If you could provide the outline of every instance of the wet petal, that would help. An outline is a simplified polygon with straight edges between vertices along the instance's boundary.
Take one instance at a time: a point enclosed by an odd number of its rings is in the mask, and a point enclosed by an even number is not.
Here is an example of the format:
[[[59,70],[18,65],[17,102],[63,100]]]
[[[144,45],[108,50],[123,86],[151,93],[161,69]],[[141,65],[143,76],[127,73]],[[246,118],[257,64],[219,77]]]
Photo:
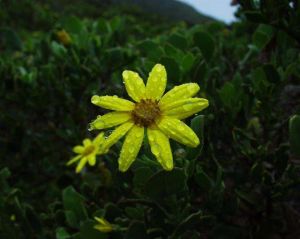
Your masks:
[[[186,98],[188,99],[179,100],[175,101],[171,103],[171,102],[160,107],[164,114],[170,116],[174,117],[178,119],[183,119],[188,117],[204,109],[209,106],[208,100],[207,100],[203,98]]]
[[[84,147],[86,147],[92,144],[92,141],[89,139],[84,139],[83,142]]]
[[[82,158],[78,164],[76,168],[76,173],[82,172],[81,171],[87,162],[88,161],[88,157],[82,157]]]
[[[104,142],[101,147],[101,152],[105,152],[121,138],[123,137],[134,124],[132,122],[128,122],[126,123],[125,123],[116,128]]]
[[[128,94],[134,101],[139,102],[140,102],[141,99],[145,97],[145,85],[142,79],[139,75],[138,73],[131,71],[125,70],[122,75],[125,84],[126,90]]]
[[[103,143],[105,139],[104,134],[104,132],[99,133],[95,138],[94,137],[93,144],[96,148],[97,147]]]
[[[68,166],[78,161],[82,156],[83,155],[78,155],[74,157],[65,164]]]
[[[187,83],[177,86],[176,86],[165,94],[161,99],[159,104],[161,105],[169,103],[177,100],[180,99],[190,98],[197,94],[197,93],[200,89],[199,85],[195,83]]]
[[[96,162],[96,156],[94,155],[92,155],[88,157],[88,162],[90,166],[94,166]]]
[[[167,81],[167,75],[166,70],[164,66],[160,64],[156,64],[153,68],[149,74],[149,75],[146,87],[146,97],[150,99],[157,100],[159,100],[163,94],[165,90]]]
[[[198,137],[197,136],[191,128],[181,121],[172,117],[164,116],[158,123],[157,121],[157,125],[161,131],[167,135],[169,137],[181,143],[190,147],[196,147],[198,146],[200,142]]]
[[[119,160],[119,170],[123,172],[127,171],[127,170],[136,158],[141,147],[144,137],[144,127],[141,127],[134,125],[128,133],[123,144],[120,155]]]
[[[115,112],[111,112],[106,114],[102,116],[98,116],[95,120],[90,123],[89,128],[90,130],[99,129],[104,129],[116,126],[123,123],[127,121],[131,118],[131,116],[129,112],[122,112],[119,111]]]
[[[80,145],[73,147],[73,152],[79,154],[80,154],[84,151],[84,147],[82,146],[78,146]]]
[[[148,128],[147,131],[148,139],[151,149],[151,151],[155,156],[164,169],[169,171],[173,169],[173,158],[171,149],[169,139],[165,134],[158,129],[152,129]]]
[[[106,109],[120,111],[129,111],[133,110],[135,105],[133,102],[120,98],[116,96],[99,96],[95,95],[91,98],[91,102],[95,105],[99,106]]]

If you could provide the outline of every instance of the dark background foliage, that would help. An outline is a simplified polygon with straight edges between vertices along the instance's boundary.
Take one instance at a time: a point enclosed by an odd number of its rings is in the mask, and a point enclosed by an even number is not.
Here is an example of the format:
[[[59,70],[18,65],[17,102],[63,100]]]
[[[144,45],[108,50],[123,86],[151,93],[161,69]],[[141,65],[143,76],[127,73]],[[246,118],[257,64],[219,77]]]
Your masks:
[[[229,26],[198,14],[192,9],[173,1],[134,1],[138,5],[120,4],[116,1],[61,1],[1,0],[0,5],[0,168],[0,238],[79,238],[83,239],[110,238],[170,238],[215,238],[219,239],[262,238],[300,238],[300,190],[299,186],[300,112],[300,54],[300,5],[298,0],[271,1],[240,0],[237,15],[240,20]],[[171,173],[164,172],[154,159],[146,143],[130,171],[124,174],[117,171],[117,159],[121,144],[117,144],[108,155],[100,157],[96,167],[89,167],[81,174],[75,174],[73,168],[67,168],[65,164],[72,155],[71,148],[86,137],[92,137],[96,134],[87,131],[88,122],[105,111],[90,105],[90,97],[94,94],[114,94],[126,96],[121,77],[122,70],[129,69],[137,71],[146,79],[150,69],[157,62],[164,64],[168,72],[168,88],[187,82],[197,82],[201,87],[200,96],[209,99],[211,105],[202,114],[187,120],[202,140],[201,147],[191,150],[173,142],[172,146],[176,168]],[[102,216],[121,229],[108,234],[101,233],[93,229],[95,215]],[[64,28],[72,38],[72,44],[64,45],[57,37],[55,32]],[[145,12],[151,2],[157,14]]]

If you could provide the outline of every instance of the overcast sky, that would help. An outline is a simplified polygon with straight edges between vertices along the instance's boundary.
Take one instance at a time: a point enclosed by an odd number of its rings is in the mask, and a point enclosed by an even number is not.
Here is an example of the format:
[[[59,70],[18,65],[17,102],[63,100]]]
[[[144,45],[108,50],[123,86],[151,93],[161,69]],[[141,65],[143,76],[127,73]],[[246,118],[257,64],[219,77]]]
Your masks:
[[[231,0],[178,0],[184,2],[192,6],[199,11],[205,14],[206,15],[211,16],[215,18],[223,21],[227,23],[234,21],[234,13],[236,9],[236,7],[230,6],[230,4]]]

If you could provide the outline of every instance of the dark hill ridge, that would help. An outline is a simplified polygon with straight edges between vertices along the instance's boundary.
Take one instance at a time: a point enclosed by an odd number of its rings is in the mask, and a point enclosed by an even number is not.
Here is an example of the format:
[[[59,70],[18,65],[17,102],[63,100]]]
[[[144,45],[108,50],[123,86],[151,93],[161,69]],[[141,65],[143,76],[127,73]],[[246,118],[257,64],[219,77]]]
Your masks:
[[[160,15],[169,19],[177,21],[177,20],[181,21],[185,21],[189,23],[197,23],[211,21],[215,21],[215,19],[211,18],[200,13],[192,7],[182,2],[174,0],[111,0],[111,3],[124,5],[131,4],[139,6],[141,9],[149,13],[156,14]]]

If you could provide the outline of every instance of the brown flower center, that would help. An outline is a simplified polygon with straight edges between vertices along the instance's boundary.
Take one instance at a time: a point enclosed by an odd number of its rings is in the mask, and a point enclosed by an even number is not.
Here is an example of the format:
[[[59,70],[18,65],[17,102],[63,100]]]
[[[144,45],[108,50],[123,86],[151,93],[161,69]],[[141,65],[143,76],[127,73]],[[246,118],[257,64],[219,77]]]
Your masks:
[[[162,114],[158,105],[158,101],[149,99],[142,99],[138,104],[137,102],[134,109],[132,112],[132,118],[136,125],[147,127],[153,124],[157,118]]]
[[[86,156],[90,154],[95,150],[95,146],[94,145],[91,145],[87,146],[84,150],[82,154],[84,156]]]

